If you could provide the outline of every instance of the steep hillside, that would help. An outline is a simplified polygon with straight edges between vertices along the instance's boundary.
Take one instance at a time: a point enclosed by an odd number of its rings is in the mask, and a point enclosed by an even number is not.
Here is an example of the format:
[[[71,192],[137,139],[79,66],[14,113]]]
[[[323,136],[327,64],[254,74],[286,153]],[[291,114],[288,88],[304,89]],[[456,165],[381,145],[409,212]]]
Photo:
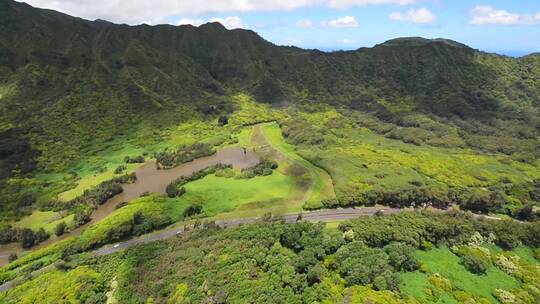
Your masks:
[[[226,30],[219,22],[199,26],[146,25],[132,26],[115,24],[100,20],[90,21],[8,0],[0,0],[0,176],[2,205],[11,200],[4,191],[20,191],[5,184],[8,178],[22,177],[33,172],[63,172],[78,161],[102,148],[110,141],[144,126],[150,130],[158,130],[195,116],[202,119],[230,112],[235,108],[230,97],[237,93],[251,94],[257,101],[281,105],[304,105],[326,103],[341,109],[369,112],[384,123],[395,125],[397,131],[390,134],[366,121],[360,123],[379,133],[406,141],[403,132],[433,131],[435,127],[405,117],[415,114],[427,115],[440,126],[454,128],[468,147],[492,153],[506,153],[524,161],[533,162],[538,159],[538,132],[540,128],[540,55],[536,54],[517,59],[483,53],[456,42],[444,39],[402,38],[354,51],[329,53],[272,45],[250,30]]]

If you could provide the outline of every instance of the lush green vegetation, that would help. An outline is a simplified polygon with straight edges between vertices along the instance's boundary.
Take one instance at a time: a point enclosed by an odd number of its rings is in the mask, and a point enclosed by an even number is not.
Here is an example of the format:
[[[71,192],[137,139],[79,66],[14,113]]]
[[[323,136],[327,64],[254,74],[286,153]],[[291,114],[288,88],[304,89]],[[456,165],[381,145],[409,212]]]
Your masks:
[[[211,155],[215,153],[215,150],[213,150],[212,145],[204,143],[196,143],[188,146],[184,145],[179,147],[174,151],[168,151],[166,150],[155,155],[156,160],[156,164],[159,168],[163,169],[167,169],[178,166],[183,163],[191,161],[198,158]]]
[[[188,177],[183,176],[179,178],[167,185],[166,190],[167,195],[171,198],[178,197],[185,193],[185,189],[184,185],[190,182],[203,178],[208,175],[213,174],[218,174],[225,175],[221,172],[232,171],[232,166],[219,164],[217,165],[211,166],[199,171],[193,173]]]
[[[521,224],[488,220],[478,220],[458,214],[401,213],[403,214],[360,218],[341,224],[338,230],[324,228],[324,224],[299,223],[286,225],[278,219],[223,230],[217,229],[210,223],[198,226],[182,235],[171,239],[138,246],[114,255],[96,258],[86,254],[67,256],[65,262],[57,262],[54,268],[0,295],[6,303],[31,301],[36,293],[43,294],[42,303],[53,303],[63,297],[72,297],[74,303],[100,303],[107,298],[123,303],[187,303],[211,301],[232,303],[249,302],[280,303],[333,303],[345,301],[352,303],[418,303],[512,303],[505,300],[512,299],[521,303],[535,303],[540,299],[538,267],[540,262],[533,257],[532,251],[523,245],[509,251],[492,244],[501,239],[514,238],[533,248],[540,245],[538,224]],[[460,262],[460,255],[470,251],[483,252],[489,260],[489,267],[486,274],[476,274],[467,270]],[[85,282],[81,285],[65,284],[46,287],[43,282],[52,279],[70,282]]]
[[[263,161],[255,167],[241,170],[219,165],[176,180],[167,187],[167,195],[149,194],[119,205],[111,214],[72,237],[19,256],[10,255],[11,263],[0,269],[1,283],[16,278],[23,283],[0,296],[1,303],[104,303],[246,303],[538,303],[540,244],[540,56],[534,55],[516,59],[481,53],[451,40],[412,38],[392,40],[369,49],[330,53],[274,46],[248,30],[229,31],[217,23],[196,27],[145,26],[133,27],[81,20],[7,0],[0,0],[0,195],[0,243],[17,242],[27,248],[88,223],[95,208],[122,191],[121,183],[133,182],[135,171],[147,161],[165,170],[231,145],[255,151]],[[462,213],[436,214],[405,213],[324,225],[304,223],[288,225],[276,220],[222,231],[206,220],[295,213],[310,209],[378,205],[397,207],[447,207],[514,218],[527,223],[482,220]],[[88,251],[105,244],[148,233],[177,222],[195,223],[196,228],[175,239],[139,246],[111,256],[95,258]],[[32,279],[28,274],[41,268],[45,272]]]
[[[282,126],[287,139],[298,146],[298,153],[313,163],[323,168],[330,173],[336,192],[337,200],[322,201],[324,205],[329,207],[359,205],[386,204],[398,207],[431,204],[441,208],[455,203],[465,209],[483,213],[504,213],[518,217],[521,211],[528,215],[520,217],[534,219],[534,214],[538,208],[537,193],[540,168],[538,160],[531,164],[515,161],[511,157],[500,154],[487,154],[469,149],[436,147],[428,144],[415,145],[394,139],[388,139],[364,127],[358,126],[366,116],[358,112],[348,111],[341,113],[328,106],[310,106],[307,111],[295,112],[295,119],[284,120]]]

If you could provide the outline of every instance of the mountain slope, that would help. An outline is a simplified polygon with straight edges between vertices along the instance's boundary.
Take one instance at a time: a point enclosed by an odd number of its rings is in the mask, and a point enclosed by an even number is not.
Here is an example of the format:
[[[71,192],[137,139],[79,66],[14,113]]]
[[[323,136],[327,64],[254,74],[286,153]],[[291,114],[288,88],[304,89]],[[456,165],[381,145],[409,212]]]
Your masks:
[[[301,104],[321,102],[340,107],[372,112],[385,121],[404,126],[403,117],[407,114],[421,113],[434,116],[441,123],[459,127],[463,134],[487,135],[537,141],[540,128],[540,55],[536,54],[517,59],[479,52],[460,43],[444,39],[402,38],[354,51],[329,53],[272,45],[250,30],[228,30],[218,23],[211,23],[200,26],[142,25],[136,26],[120,25],[102,21],[90,21],[8,0],[0,0],[0,180],[41,169],[49,171],[62,171],[91,151],[100,147],[112,139],[141,125],[159,128],[187,119],[194,113],[202,116],[230,112],[234,107],[229,97],[238,92],[251,93],[258,101],[280,104]],[[528,159],[535,159],[540,150],[520,143],[534,155]],[[480,145],[487,152],[501,152],[494,149]]]

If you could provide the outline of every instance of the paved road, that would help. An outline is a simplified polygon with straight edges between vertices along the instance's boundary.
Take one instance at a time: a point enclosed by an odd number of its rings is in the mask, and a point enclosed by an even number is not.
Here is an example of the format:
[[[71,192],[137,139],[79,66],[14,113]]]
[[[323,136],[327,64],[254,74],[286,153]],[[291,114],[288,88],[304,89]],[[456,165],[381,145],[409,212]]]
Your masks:
[[[404,209],[381,207],[362,207],[358,208],[334,209],[326,210],[308,211],[302,213],[302,220],[312,222],[346,220],[356,218],[360,216],[373,216],[378,210],[383,210],[384,214],[393,214],[405,211],[413,211],[410,208]],[[122,242],[105,246],[93,251],[95,255],[102,256],[118,252],[127,248],[140,244],[148,243],[159,240],[167,239],[179,234],[183,233],[184,230],[181,226],[176,228],[170,228],[150,234],[145,235]],[[260,218],[254,217],[252,218],[247,218],[216,221],[216,225],[223,228],[232,227],[243,224],[257,222]],[[295,223],[298,217],[298,213],[281,216],[288,223]],[[0,286],[0,293],[11,288],[16,284],[16,280],[7,282]],[[54,267],[52,264],[32,273],[32,277],[38,275]],[[500,220],[500,218],[474,214],[475,217],[484,217],[496,220]],[[438,211],[444,212],[442,209]]]
[[[365,215],[373,215],[382,208],[378,207],[363,207],[359,208],[336,209],[328,210],[308,211],[302,213],[302,220],[312,222],[345,220],[354,218]],[[176,228],[170,228],[150,234],[127,240],[119,243],[107,245],[93,251],[95,255],[102,256],[114,253],[136,245],[148,243],[159,240],[167,239],[182,233],[184,229],[181,226]],[[216,221],[216,225],[223,228],[238,226],[238,225],[255,222],[261,218],[256,217],[251,218],[247,218]],[[13,280],[0,285],[0,292],[7,291],[16,285],[17,280]],[[288,223],[295,223],[298,217],[298,213],[281,216]],[[53,264],[31,273],[33,277],[54,268]],[[403,209],[383,208],[385,214],[397,213],[403,211],[412,209]]]
[[[360,208],[353,208],[341,209],[323,210],[303,212],[302,217],[303,220],[312,222],[345,220],[355,218],[364,215],[373,215],[382,208],[374,207],[364,207]],[[147,243],[158,240],[169,238],[183,232],[183,227],[178,227],[180,228],[169,229],[148,235],[146,235],[119,243],[105,246],[93,252],[97,255],[106,255],[117,252],[135,245]],[[261,218],[255,217],[251,218],[233,219],[230,220],[216,221],[216,225],[223,228],[237,226],[242,224],[255,222]],[[298,217],[298,213],[281,216],[287,223],[294,223]],[[403,209],[383,208],[385,214],[396,213],[412,209]]]

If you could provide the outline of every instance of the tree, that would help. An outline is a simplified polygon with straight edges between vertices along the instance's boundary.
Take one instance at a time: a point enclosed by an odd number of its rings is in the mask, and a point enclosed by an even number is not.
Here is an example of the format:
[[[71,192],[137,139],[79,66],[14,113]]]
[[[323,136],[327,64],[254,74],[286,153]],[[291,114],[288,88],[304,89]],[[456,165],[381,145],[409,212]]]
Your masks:
[[[388,245],[384,248],[389,258],[389,263],[393,266],[396,271],[403,271],[401,270],[409,271],[413,271],[418,269],[420,265],[418,261],[414,256],[414,247],[401,243],[396,242]]]
[[[183,215],[185,218],[190,217],[194,215],[199,214],[202,212],[202,206],[200,205],[190,205],[184,210]]]
[[[179,197],[186,193],[186,191],[185,187],[178,187],[178,184],[183,183],[183,179],[180,183],[178,179],[177,181],[173,181],[172,183],[168,184],[166,188],[166,192],[169,198]]]
[[[29,248],[35,245],[36,238],[34,233],[31,229],[25,228],[20,231],[19,240],[23,248]]]
[[[8,257],[8,262],[10,263],[18,259],[18,255],[15,253],[10,253]]]
[[[218,124],[219,126],[223,126],[228,124],[228,117],[226,116],[220,116],[218,120]]]
[[[67,226],[65,222],[63,221],[59,223],[58,223],[55,228],[55,234],[56,236],[60,236],[64,234]]]
[[[40,228],[35,234],[36,243],[38,243],[42,242],[46,240],[50,237],[50,234],[46,232],[43,228]]]
[[[140,211],[135,212],[133,216],[133,220],[134,224],[138,225],[142,223],[143,223],[144,219],[144,215],[143,215],[142,211],[138,210]]]
[[[114,174],[120,174],[124,172],[127,168],[125,165],[120,165],[114,170]]]
[[[79,227],[85,224],[91,220],[90,216],[88,211],[84,210],[80,210],[76,212],[74,218],[74,225],[77,227]]]
[[[518,220],[525,221],[533,221],[537,219],[538,219],[538,215],[536,213],[534,209],[534,204],[529,204],[527,205],[522,207],[517,211],[515,216]]]
[[[324,269],[320,264],[316,264],[315,266],[310,267],[310,268],[307,273],[307,280],[309,285],[313,285],[313,284],[321,282],[321,281],[324,277]]]
[[[488,266],[486,262],[481,258],[477,256],[468,254],[464,256],[463,256],[461,260],[461,262],[464,266],[466,269],[475,274],[485,274],[487,271]]]

